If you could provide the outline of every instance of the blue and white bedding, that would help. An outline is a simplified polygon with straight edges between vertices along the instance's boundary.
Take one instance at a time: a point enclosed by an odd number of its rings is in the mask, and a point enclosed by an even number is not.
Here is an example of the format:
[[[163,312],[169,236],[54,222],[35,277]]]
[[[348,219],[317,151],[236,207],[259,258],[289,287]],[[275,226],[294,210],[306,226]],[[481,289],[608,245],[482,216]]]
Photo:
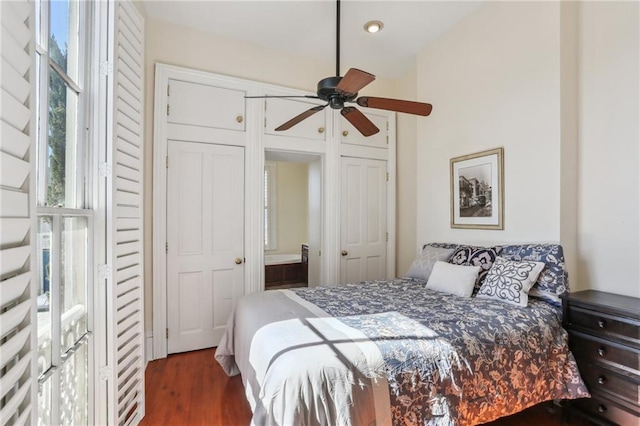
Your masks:
[[[272,291],[245,296],[239,301],[215,356],[229,376],[241,373],[248,399],[254,414],[253,423],[260,425],[361,425],[475,425],[514,413],[546,400],[580,398],[589,396],[567,344],[567,333],[562,329],[559,308],[532,298],[525,308],[485,299],[466,298],[425,289],[425,282],[411,279],[397,279],[390,281],[370,282],[334,287]]]

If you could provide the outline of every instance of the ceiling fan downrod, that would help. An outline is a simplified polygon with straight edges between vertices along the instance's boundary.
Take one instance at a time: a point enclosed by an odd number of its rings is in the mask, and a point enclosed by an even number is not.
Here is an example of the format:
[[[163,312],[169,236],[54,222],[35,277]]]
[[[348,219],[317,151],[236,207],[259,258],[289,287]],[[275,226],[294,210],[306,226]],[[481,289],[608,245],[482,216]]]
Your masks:
[[[340,21],[341,23],[340,16],[340,0],[337,0],[336,23],[336,77],[340,77]]]

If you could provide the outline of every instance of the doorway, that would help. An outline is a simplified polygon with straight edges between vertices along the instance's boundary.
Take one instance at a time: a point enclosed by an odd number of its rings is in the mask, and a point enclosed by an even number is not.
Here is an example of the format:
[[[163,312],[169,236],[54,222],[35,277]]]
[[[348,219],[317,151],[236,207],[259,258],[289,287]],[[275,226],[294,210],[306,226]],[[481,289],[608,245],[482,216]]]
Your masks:
[[[264,254],[265,258],[264,289],[271,289],[301,287],[313,287],[321,284],[320,258],[322,250],[322,156],[313,154],[266,150],[264,178],[265,185],[264,214]]]

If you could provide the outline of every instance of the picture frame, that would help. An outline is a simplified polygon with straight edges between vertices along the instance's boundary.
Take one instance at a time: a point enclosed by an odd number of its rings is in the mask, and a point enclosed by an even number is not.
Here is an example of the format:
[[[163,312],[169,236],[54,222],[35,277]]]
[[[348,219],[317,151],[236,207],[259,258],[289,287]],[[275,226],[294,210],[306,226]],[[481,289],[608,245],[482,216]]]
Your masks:
[[[504,159],[503,147],[493,149],[453,158],[450,160],[451,192],[451,228],[504,230]]]

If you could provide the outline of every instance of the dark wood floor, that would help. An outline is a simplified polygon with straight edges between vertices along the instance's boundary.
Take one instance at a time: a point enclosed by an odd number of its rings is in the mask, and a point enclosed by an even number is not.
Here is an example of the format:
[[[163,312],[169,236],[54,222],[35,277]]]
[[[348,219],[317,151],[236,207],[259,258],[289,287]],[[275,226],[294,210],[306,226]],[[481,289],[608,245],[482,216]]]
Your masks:
[[[251,411],[244,394],[244,390],[240,376],[229,378],[215,360],[213,349],[209,349],[180,354],[172,355],[165,359],[150,362],[146,371],[146,415],[141,424],[142,426],[161,425],[218,425],[241,426],[250,425]],[[560,410],[554,413],[549,413],[547,404],[531,408],[513,416],[503,418],[488,425],[493,426],[586,426],[589,425],[576,417],[569,423],[562,423]]]

